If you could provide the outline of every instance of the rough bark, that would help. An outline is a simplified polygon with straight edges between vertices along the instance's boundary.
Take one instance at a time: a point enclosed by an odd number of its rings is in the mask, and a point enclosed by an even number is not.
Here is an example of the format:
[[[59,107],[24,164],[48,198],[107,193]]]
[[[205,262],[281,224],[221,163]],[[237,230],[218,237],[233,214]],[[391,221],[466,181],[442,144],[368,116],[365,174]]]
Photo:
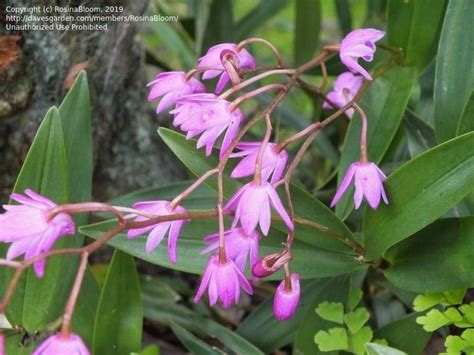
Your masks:
[[[95,168],[94,179],[94,194],[97,199],[106,199],[139,188],[158,185],[182,174],[181,169],[157,135],[158,122],[152,109],[146,100],[147,93],[144,69],[144,52],[137,38],[137,23],[114,23],[108,25],[109,30],[102,32],[80,31],[27,31],[20,33],[7,33],[3,27],[3,34],[16,34],[20,36],[19,47],[19,58],[0,76],[0,183],[2,200],[10,192],[33,137],[44,115],[49,107],[60,103],[66,92],[64,82],[72,67],[86,61],[91,94]],[[6,5],[24,6],[41,5],[76,6],[125,5],[125,13],[142,14],[147,5],[147,0],[101,1],[6,0]]]

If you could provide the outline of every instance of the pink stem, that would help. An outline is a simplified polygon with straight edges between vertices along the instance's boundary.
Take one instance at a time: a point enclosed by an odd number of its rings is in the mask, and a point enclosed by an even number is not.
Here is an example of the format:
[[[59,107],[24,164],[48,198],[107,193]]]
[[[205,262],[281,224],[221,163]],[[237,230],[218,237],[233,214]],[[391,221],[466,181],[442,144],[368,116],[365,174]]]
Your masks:
[[[270,116],[265,114],[266,130],[265,135],[261,145],[256,159],[255,170],[254,178],[254,182],[256,185],[260,185],[261,183],[262,178],[261,173],[263,156],[267,145],[270,139],[272,131],[271,121],[270,120]]]
[[[81,260],[73,287],[67,303],[63,317],[63,321],[61,329],[61,338],[68,338],[70,334],[71,330],[71,325],[72,317],[77,300],[81,287],[85,272],[87,268],[87,264],[89,253],[86,251],[81,254]]]
[[[73,213],[96,212],[101,211],[113,213],[118,219],[121,223],[125,223],[122,213],[111,206],[107,204],[103,203],[95,202],[84,202],[86,203],[64,204],[59,206],[49,211],[47,215],[47,219],[50,220],[58,214],[63,213],[68,213],[75,214]]]
[[[207,179],[211,176],[219,172],[220,171],[216,168],[209,170],[200,177],[191,185],[188,188],[178,195],[171,201],[170,206],[172,210],[184,199],[188,196],[199,186]]]
[[[295,69],[277,69],[275,70],[270,70],[254,76],[234,86],[219,96],[221,98],[225,99],[229,96],[238,91],[252,84],[253,83],[272,75],[276,75],[281,74],[286,75],[295,73]]]
[[[368,162],[367,143],[367,126],[368,128],[367,118],[364,112],[360,107],[360,106],[355,103],[354,103],[353,107],[359,114],[361,118],[362,122],[361,128],[360,149],[360,160],[363,164]]]
[[[260,43],[266,45],[273,53],[280,67],[283,67],[284,65],[282,58],[280,54],[274,45],[270,42],[264,39],[260,38],[249,38],[242,41],[237,45],[237,49],[239,50],[249,44],[254,43]]]
[[[246,93],[237,99],[232,102],[229,108],[231,111],[235,109],[239,106],[244,102],[267,91],[278,89],[284,92],[286,91],[286,86],[282,84],[275,83],[273,84],[269,84],[252,91]]]
[[[222,71],[222,68],[218,67],[213,67],[207,66],[209,67],[204,67],[196,68],[192,69],[185,74],[185,80],[188,80],[196,74],[206,71],[211,70],[217,70]]]
[[[284,287],[285,291],[290,292],[291,292],[292,288],[291,280],[291,276],[289,267],[289,263],[286,263],[284,266],[284,271],[285,275],[284,279],[285,283]]]

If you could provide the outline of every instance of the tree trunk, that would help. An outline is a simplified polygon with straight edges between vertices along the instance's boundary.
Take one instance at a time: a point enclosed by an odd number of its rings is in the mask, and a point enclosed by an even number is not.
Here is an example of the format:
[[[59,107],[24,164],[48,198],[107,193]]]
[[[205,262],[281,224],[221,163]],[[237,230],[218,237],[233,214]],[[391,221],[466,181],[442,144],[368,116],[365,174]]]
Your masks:
[[[19,47],[17,53],[11,52],[11,57],[0,61],[0,177],[2,202],[10,192],[35,133],[44,115],[49,107],[60,103],[65,94],[68,83],[67,77],[79,67],[86,66],[91,94],[93,135],[94,139],[94,198],[103,200],[139,188],[154,186],[169,181],[184,174],[156,133],[157,125],[156,115],[146,99],[147,95],[146,80],[144,70],[144,52],[137,40],[137,23],[108,23],[108,31],[29,31],[8,33],[3,25],[0,29],[3,35],[19,35],[18,39],[9,36],[11,45]],[[39,5],[80,6],[124,5],[124,14],[142,14],[147,6],[147,0],[106,1],[102,0],[85,1],[17,0],[7,0],[5,4],[17,7]],[[4,42],[9,38],[3,37]]]

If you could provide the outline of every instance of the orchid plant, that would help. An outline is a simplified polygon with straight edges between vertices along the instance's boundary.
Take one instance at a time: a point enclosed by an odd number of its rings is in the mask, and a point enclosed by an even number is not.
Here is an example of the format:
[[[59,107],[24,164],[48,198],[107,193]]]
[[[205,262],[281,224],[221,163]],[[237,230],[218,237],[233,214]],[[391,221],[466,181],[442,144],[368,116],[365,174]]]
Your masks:
[[[399,223],[407,215],[399,209],[408,199],[426,201],[417,191],[406,198],[397,194],[396,187],[411,182],[401,171],[391,181],[378,165],[382,155],[372,153],[369,148],[375,136],[370,114],[360,102],[367,90],[394,65],[404,61],[399,49],[379,44],[386,32],[373,28],[360,28],[348,33],[337,43],[323,45],[315,56],[293,69],[286,65],[282,55],[272,43],[262,38],[249,38],[237,43],[222,43],[211,46],[190,71],[161,71],[149,84],[148,100],[156,105],[156,114],[168,113],[173,117],[172,125],[183,134],[182,141],[196,154],[203,154],[202,160],[216,164],[199,172],[196,179],[170,199],[136,200],[130,205],[96,202],[61,203],[61,198],[42,194],[32,186],[24,186],[23,194],[16,190],[11,195],[11,204],[3,205],[5,212],[0,215],[0,241],[9,247],[0,265],[12,271],[0,303],[0,314],[7,319],[10,302],[17,296],[23,275],[31,266],[37,279],[47,278],[49,259],[67,255],[76,255],[80,258],[63,314],[46,339],[38,343],[32,354],[90,354],[89,346],[73,328],[73,320],[79,316],[78,300],[87,278],[89,256],[121,238],[121,246],[140,240],[145,258],[166,250],[168,258],[161,263],[179,266],[183,258],[196,258],[206,255],[207,263],[198,272],[202,275],[193,300],[197,304],[205,300],[211,308],[219,305],[225,309],[238,305],[243,292],[251,296],[265,278],[278,279],[271,308],[277,322],[292,322],[297,312],[315,312],[306,305],[299,311],[301,300],[310,287],[305,287],[303,270],[311,266],[299,264],[298,255],[294,250],[300,231],[309,229],[338,246],[329,248],[334,258],[339,257],[334,250],[344,248],[344,263],[350,264],[350,271],[365,270],[370,266],[379,271],[387,270],[387,278],[392,278],[395,285],[406,285],[396,277],[401,249],[388,250],[435,219],[428,215],[424,226]],[[357,138],[357,150],[339,172],[339,183],[327,207],[320,205],[318,212],[332,216],[321,222],[302,216],[295,206],[295,174],[312,142],[336,123],[351,124],[347,134]],[[327,116],[283,138],[275,134],[275,113],[291,92],[302,89],[321,101]],[[321,305],[315,311],[324,319],[348,326],[354,339],[370,315],[364,307],[360,324],[354,308],[361,300],[362,292],[358,290],[357,299],[344,316],[344,299]],[[104,229],[91,243],[84,245],[81,240],[62,248],[60,242],[77,238],[78,214],[111,214],[115,219],[101,224]],[[183,230],[206,220],[215,223],[212,233],[198,236],[202,254],[191,255],[179,241]],[[212,209],[201,210],[185,207],[187,199],[208,183],[215,186],[216,194]],[[345,334],[346,346],[326,345],[338,332],[322,331],[323,327],[314,331],[320,349],[357,349],[356,353],[372,352],[358,340],[357,346],[349,345],[345,328],[337,329]],[[364,222],[363,238],[357,237],[342,221],[348,216],[342,209],[352,209],[351,197],[356,210],[361,209],[372,222]],[[255,44],[269,50],[276,63],[271,66],[260,65],[250,51]],[[381,225],[390,225],[391,213],[399,213],[396,222],[401,233],[381,242]],[[260,112],[250,113],[245,104],[273,92],[272,101]],[[465,186],[452,190],[456,197],[448,207],[439,202],[438,217],[472,190]],[[261,244],[275,236],[270,232],[277,227],[285,236],[270,253]],[[366,66],[378,50],[386,51],[386,61],[371,71]],[[336,61],[346,69],[331,82],[328,73],[328,61]],[[322,79],[316,84],[307,80],[306,73],[320,69]],[[5,330],[0,336],[0,354],[11,332]],[[377,348],[392,345],[390,336],[387,343],[369,345]],[[473,170],[468,169],[463,176],[467,185]],[[178,325],[173,325],[176,334],[186,334]],[[329,276],[347,273],[345,266]],[[260,137],[248,132],[258,132],[259,127],[264,127]],[[341,208],[336,217],[329,208]],[[472,139],[472,134],[455,139]],[[415,187],[422,184],[419,179],[413,182]],[[427,174],[439,174],[427,168]],[[89,236],[87,228],[79,230]]]

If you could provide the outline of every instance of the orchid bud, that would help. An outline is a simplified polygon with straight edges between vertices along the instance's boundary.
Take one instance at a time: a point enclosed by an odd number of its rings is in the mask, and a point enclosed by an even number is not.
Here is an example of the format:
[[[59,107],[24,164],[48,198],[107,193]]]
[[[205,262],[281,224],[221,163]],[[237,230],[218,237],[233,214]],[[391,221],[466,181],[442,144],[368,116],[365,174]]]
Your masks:
[[[287,320],[291,318],[295,312],[299,303],[300,297],[300,287],[299,278],[300,278],[298,274],[291,274],[290,279],[290,284],[288,288],[284,279],[277,288],[275,293],[273,307],[273,313],[276,318],[280,320]]]
[[[260,278],[266,277],[276,272],[285,264],[291,261],[292,257],[291,253],[286,250],[279,253],[270,254],[266,256],[253,265],[252,270],[253,277]]]

